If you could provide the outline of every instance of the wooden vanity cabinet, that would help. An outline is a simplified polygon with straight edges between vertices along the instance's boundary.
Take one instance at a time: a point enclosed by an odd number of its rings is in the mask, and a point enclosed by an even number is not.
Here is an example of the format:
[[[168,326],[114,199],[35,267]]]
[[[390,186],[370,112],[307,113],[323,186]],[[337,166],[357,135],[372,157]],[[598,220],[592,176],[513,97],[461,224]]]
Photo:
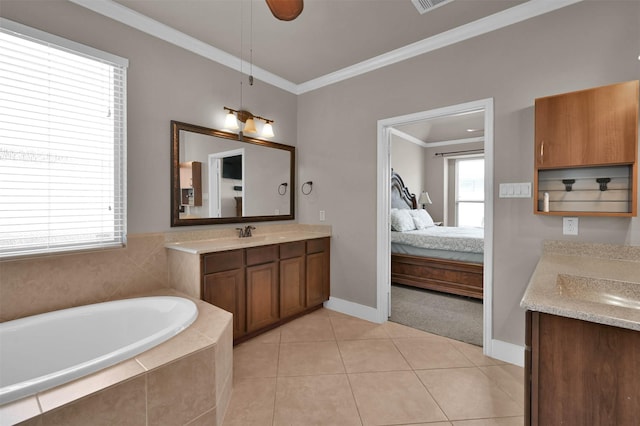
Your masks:
[[[306,244],[304,240],[280,245],[280,276],[281,280],[280,291],[280,313],[282,317],[287,317],[303,311],[307,305],[306,300]]]
[[[245,303],[246,293],[244,262],[244,250],[233,250],[203,255],[202,260],[203,279],[202,284],[202,299],[225,310],[234,314],[233,320],[234,337],[246,334],[246,307]]]
[[[589,425],[610,426],[637,425],[640,418],[640,332],[632,330],[538,312],[526,311],[525,392],[525,425],[573,425],[578,426]]]
[[[306,302],[307,306],[312,306],[319,303],[329,298],[329,280],[330,272],[329,261],[330,257],[329,238],[321,238],[307,241],[306,270]]]
[[[246,249],[246,312],[247,332],[252,332],[273,324],[280,319],[279,304],[279,267],[278,263],[279,249],[277,245],[271,245]]]
[[[323,302],[329,299],[330,277],[330,240],[328,237],[205,254],[201,256],[202,266],[202,299],[234,314],[234,343],[240,342],[292,319],[322,306]]]

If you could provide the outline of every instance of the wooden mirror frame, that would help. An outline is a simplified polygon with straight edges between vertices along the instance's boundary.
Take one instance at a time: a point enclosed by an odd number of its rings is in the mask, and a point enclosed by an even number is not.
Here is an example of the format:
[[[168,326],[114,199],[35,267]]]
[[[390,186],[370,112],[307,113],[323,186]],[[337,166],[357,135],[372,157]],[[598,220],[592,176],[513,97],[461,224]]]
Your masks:
[[[293,220],[295,216],[295,147],[275,142],[262,140],[192,124],[171,120],[171,227],[184,226],[210,225],[217,224]],[[289,201],[290,207],[289,214],[279,215],[225,217],[217,218],[202,218],[180,219],[180,172],[179,168],[180,136],[180,131],[187,131],[210,136],[276,149],[290,152],[290,170]]]

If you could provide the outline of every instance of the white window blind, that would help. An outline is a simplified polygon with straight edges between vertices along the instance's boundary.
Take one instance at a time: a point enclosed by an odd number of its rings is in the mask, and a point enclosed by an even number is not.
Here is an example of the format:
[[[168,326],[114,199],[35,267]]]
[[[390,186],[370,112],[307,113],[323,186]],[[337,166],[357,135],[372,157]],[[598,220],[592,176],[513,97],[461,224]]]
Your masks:
[[[0,24],[0,258],[124,245],[126,236],[126,60],[3,19]]]

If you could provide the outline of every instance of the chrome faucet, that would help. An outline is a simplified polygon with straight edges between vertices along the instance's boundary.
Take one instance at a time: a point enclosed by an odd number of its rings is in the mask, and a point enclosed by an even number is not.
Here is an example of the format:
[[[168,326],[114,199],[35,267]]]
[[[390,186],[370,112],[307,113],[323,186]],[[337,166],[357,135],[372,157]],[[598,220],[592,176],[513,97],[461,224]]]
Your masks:
[[[255,230],[256,228],[250,225],[249,225],[245,227],[244,232],[244,236],[247,237],[252,237],[252,230]]]
[[[239,238],[253,237],[252,236],[252,230],[255,230],[256,228],[250,225],[249,225],[244,228],[236,228],[237,231],[239,231]]]

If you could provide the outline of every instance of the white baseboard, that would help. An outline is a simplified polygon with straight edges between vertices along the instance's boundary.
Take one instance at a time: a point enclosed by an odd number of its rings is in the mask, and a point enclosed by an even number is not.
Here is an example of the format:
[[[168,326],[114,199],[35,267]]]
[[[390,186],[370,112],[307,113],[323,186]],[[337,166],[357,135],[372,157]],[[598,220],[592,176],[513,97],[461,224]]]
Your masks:
[[[493,339],[491,342],[491,347],[489,352],[488,350],[488,355],[496,359],[523,367],[524,367],[524,362],[525,348],[521,346],[498,340]]]
[[[334,297],[330,297],[328,301],[324,302],[324,307],[331,310],[372,322],[379,323],[379,314],[377,309],[367,306]]]

